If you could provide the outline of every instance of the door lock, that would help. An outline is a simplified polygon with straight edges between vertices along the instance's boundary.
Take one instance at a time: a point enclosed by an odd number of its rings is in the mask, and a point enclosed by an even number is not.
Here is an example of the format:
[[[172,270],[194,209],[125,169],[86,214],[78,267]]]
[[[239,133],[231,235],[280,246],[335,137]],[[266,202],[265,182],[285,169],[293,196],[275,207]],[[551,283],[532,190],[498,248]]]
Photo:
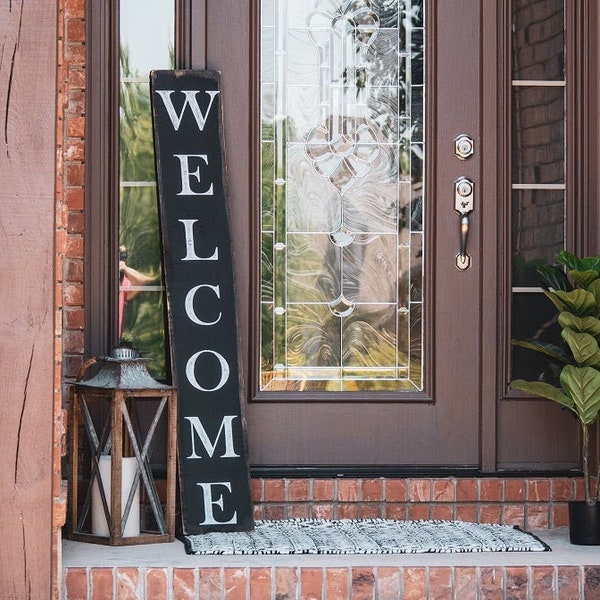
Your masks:
[[[462,271],[468,269],[471,264],[471,258],[467,251],[467,246],[470,224],[469,215],[474,209],[474,182],[465,177],[459,177],[454,184],[455,191],[454,206],[454,210],[459,214],[460,220],[460,250],[456,257],[456,268]]]
[[[454,143],[454,152],[457,157],[461,160],[467,160],[474,152],[474,140],[469,136],[465,134],[461,134],[455,138]]]

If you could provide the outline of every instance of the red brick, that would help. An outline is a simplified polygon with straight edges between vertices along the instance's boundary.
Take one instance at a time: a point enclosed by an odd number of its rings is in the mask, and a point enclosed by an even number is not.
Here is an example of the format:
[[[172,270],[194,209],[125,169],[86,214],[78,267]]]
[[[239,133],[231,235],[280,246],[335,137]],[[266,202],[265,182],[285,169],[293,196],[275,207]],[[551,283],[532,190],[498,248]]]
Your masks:
[[[116,577],[117,579],[117,594],[116,598],[119,600],[140,600],[141,598],[139,588],[139,569],[135,567],[121,567],[117,569]]]
[[[502,568],[494,567],[480,568],[480,587],[481,597],[487,600],[503,600],[503,572]]]
[[[473,479],[458,479],[456,483],[456,502],[472,502],[478,500],[478,485],[477,480]]]
[[[501,523],[501,508],[499,504],[491,504],[489,505],[482,505],[479,510],[479,521],[482,523]]]
[[[503,486],[502,484],[502,480],[490,478],[491,479],[482,479],[480,482],[480,500],[487,502],[502,501],[502,490]]]
[[[428,598],[431,600],[452,600],[452,570],[448,567],[432,567],[429,571],[429,594]]]
[[[80,187],[84,185],[85,170],[83,164],[67,164],[64,170],[64,181],[66,186],[73,186]]]
[[[455,484],[454,480],[447,480],[439,479],[433,481],[433,493],[432,497],[433,501],[438,502],[453,502],[455,498]]]
[[[196,578],[194,569],[188,568],[173,568],[173,597],[177,600],[194,600],[197,598],[196,589]]]
[[[222,599],[222,586],[221,573],[219,568],[203,568],[199,570],[199,598],[209,598]]]
[[[310,518],[311,513],[311,509],[310,504],[306,503],[300,504],[292,504],[287,507],[288,518],[303,518],[305,519]]]
[[[403,520],[407,518],[407,508],[406,504],[402,503],[385,503],[385,518],[392,519]]]
[[[359,497],[360,487],[360,482],[355,479],[341,479],[337,481],[338,488],[338,492],[337,497],[339,502],[354,502],[358,501]]]
[[[556,504],[551,506],[551,527],[564,527],[569,525],[568,504]]]
[[[264,499],[262,491],[263,487],[263,479],[251,479],[251,486],[252,500],[257,503],[263,501]]]
[[[465,599],[473,599],[477,598],[477,573],[475,567],[456,567],[454,570],[454,582],[455,596],[456,600]]]
[[[264,518],[268,520],[282,520],[286,518],[286,506],[282,505],[266,504],[263,510]]]
[[[74,20],[68,19],[66,27],[66,42],[81,42],[85,41],[85,23],[81,20]]]
[[[573,499],[577,501],[581,501],[585,500],[585,485],[583,479],[579,479],[574,480],[575,488],[575,495]],[[592,478],[592,482],[593,480],[595,478]]]
[[[67,188],[64,193],[65,201],[69,209],[73,211],[79,211],[83,210],[84,206],[84,194],[83,189],[79,188]]]
[[[303,501],[305,502],[309,500],[309,494],[310,484],[309,480],[305,479],[293,479],[288,482],[288,499],[290,502]]]
[[[531,502],[547,502],[550,497],[550,481],[546,479],[538,480],[532,479],[527,482],[527,500]]]
[[[454,506],[452,505],[442,504],[444,505],[432,505],[430,512],[430,518],[440,520],[450,520],[454,519]]]
[[[343,504],[339,504],[337,508],[337,517],[340,519],[358,519],[358,511],[359,505],[356,503],[345,503]]]
[[[84,242],[82,236],[69,235],[67,239],[66,250],[66,256],[73,258],[83,258],[84,252]]]
[[[64,0],[65,16],[72,18],[83,18],[84,14],[85,0]]]
[[[584,596],[587,600],[594,599],[600,599],[600,566],[584,566],[584,573],[583,581],[584,591]]]
[[[414,567],[408,567],[404,569],[404,600],[422,600],[427,597],[426,588],[426,571],[424,568]]]
[[[285,480],[281,479],[266,479],[264,482],[264,496],[265,502],[285,502],[286,498],[286,484]]]
[[[312,498],[315,502],[328,501],[332,501],[335,499],[334,484],[334,480],[330,479],[315,479],[313,482],[313,489]]]
[[[456,505],[456,519],[459,520],[469,522],[477,522],[477,506],[470,504],[466,504],[462,505]]]
[[[362,500],[365,502],[375,502],[383,500],[383,479],[367,479],[362,481]]]
[[[325,574],[326,579],[325,586],[325,598],[328,600],[347,600],[349,597],[350,586],[349,582],[350,578],[350,573],[348,568],[327,568]]]
[[[542,504],[528,504],[526,508],[526,528],[537,529],[547,529],[549,526],[549,515],[548,504],[544,503]]]
[[[427,502],[431,500],[431,484],[430,480],[426,479],[411,479],[409,483],[409,502],[421,502],[425,501]]]
[[[403,479],[389,479],[385,481],[385,498],[387,502],[405,502],[408,497],[407,481]]]
[[[502,523],[508,525],[515,525],[519,526],[523,528],[525,525],[525,513],[523,505],[510,505],[506,504],[502,506]]]
[[[525,500],[525,491],[526,485],[525,480],[521,479],[506,479],[504,487],[504,502],[516,502]]]
[[[87,570],[84,568],[75,568],[71,567],[66,569],[65,578],[65,588],[66,600],[87,600],[87,591],[88,587],[87,578]]]
[[[527,600],[528,590],[528,576],[527,567],[506,567],[506,597],[512,600]]]
[[[574,487],[573,480],[569,478],[557,478],[552,480],[551,493],[551,500],[556,501],[572,501],[574,494]]]
[[[408,504],[408,519],[413,520],[425,520],[430,518],[430,508],[429,504],[419,503],[414,504]]]
[[[69,234],[84,234],[85,226],[85,221],[83,213],[79,212],[69,211],[67,218],[67,230]]]
[[[295,568],[287,567],[279,567],[275,569],[275,597],[281,600],[296,600],[299,585],[298,576]]]
[[[260,520],[265,518],[264,513],[264,506],[262,505],[255,505],[253,508],[253,518],[256,520]]]
[[[301,585],[301,589],[300,600],[323,600],[323,573],[322,569],[316,568],[303,568],[300,573]]]
[[[263,598],[267,600],[271,598],[271,568],[250,568],[250,598],[255,598],[259,599]]]
[[[91,600],[103,600],[112,599],[114,596],[114,577],[112,568],[101,568],[97,567],[91,569]]]
[[[535,566],[531,568],[532,591],[532,597],[536,600],[554,600],[554,567],[548,566]]]
[[[155,600],[168,600],[167,577],[167,570],[164,568],[150,568],[146,570],[146,580],[145,585],[146,593],[146,597]]]
[[[382,567],[377,569],[375,586],[377,591],[376,598],[379,600],[397,600],[401,597],[400,590],[401,576],[400,569],[395,567]]]
[[[246,590],[248,579],[244,568],[224,568],[223,572],[224,590],[224,600],[246,600],[247,598]]]
[[[384,510],[383,503],[364,503],[360,505],[360,518],[367,519],[376,519],[383,518],[384,514]]]
[[[84,325],[84,321],[85,313],[83,309],[78,307],[76,308],[70,308],[65,311],[65,325],[67,329],[83,329]]]
[[[582,589],[580,592],[580,571],[579,567],[571,566],[559,566],[557,569],[557,596],[558,600],[582,600]]]
[[[334,508],[333,504],[319,504],[314,506],[313,504],[311,512],[313,518],[322,519],[330,519],[334,518]]]
[[[352,571],[352,600],[374,600],[375,588],[375,578],[373,568],[366,568],[354,567]]]

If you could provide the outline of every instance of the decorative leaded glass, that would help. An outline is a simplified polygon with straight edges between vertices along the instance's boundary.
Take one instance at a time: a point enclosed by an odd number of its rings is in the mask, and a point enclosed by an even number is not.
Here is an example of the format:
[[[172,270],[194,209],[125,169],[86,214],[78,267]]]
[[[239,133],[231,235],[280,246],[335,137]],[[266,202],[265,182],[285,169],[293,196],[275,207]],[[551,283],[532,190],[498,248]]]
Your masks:
[[[261,386],[262,390],[367,391],[415,391],[423,389],[424,131],[424,10],[422,0],[262,0],[261,13]]]

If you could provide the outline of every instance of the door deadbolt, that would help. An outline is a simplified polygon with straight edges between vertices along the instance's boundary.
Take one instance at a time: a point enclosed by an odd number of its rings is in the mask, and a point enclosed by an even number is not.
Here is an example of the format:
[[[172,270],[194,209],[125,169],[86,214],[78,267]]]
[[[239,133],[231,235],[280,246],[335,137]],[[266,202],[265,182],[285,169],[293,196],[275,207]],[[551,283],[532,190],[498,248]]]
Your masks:
[[[469,158],[474,152],[474,140],[469,136],[465,134],[461,134],[455,138],[454,143],[454,152],[457,157],[461,160],[465,160]]]

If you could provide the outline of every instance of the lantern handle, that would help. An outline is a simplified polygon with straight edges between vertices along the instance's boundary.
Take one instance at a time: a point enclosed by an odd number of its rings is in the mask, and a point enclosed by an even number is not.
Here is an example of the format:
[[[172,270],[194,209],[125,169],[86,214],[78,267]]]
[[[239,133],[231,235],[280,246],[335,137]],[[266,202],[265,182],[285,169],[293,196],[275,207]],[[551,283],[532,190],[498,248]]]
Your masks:
[[[89,368],[98,362],[98,358],[94,357],[89,359],[83,363],[77,374],[76,381],[82,381],[85,374]]]

